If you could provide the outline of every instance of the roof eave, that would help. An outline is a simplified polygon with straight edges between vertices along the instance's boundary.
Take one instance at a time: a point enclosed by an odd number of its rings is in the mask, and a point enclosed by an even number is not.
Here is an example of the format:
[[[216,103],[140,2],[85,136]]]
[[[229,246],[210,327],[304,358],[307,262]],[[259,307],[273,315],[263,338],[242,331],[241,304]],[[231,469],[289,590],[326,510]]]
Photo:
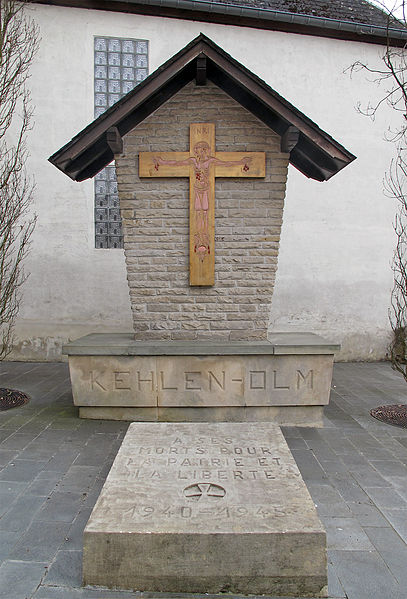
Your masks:
[[[33,0],[34,3],[51,5],[129,13],[172,18],[231,25],[292,33],[376,44],[403,47],[407,41],[407,29],[378,26],[336,19],[331,19],[310,15],[291,13],[284,11],[248,7],[237,4],[226,4],[201,0]]]

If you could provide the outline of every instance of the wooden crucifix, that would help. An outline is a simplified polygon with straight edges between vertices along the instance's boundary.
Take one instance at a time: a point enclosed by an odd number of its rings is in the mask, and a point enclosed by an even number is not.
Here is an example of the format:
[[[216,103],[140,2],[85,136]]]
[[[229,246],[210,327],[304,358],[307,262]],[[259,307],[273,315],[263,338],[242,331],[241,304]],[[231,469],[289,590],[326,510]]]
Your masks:
[[[215,177],[265,177],[265,152],[216,152],[215,137],[215,125],[211,123],[192,123],[190,127],[190,152],[141,152],[139,156],[139,177],[190,177],[190,217],[189,221],[190,235],[189,245],[190,251],[190,286],[214,286],[215,254],[214,250],[215,232]]]

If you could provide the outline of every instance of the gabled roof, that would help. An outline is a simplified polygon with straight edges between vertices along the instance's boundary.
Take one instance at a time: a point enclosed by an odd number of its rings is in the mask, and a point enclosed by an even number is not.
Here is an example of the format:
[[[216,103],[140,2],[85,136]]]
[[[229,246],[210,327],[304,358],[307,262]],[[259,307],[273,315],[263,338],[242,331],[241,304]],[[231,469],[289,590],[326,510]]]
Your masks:
[[[200,35],[166,62],[136,87],[83,130],[49,159],[51,163],[74,180],[81,181],[92,177],[112,160],[117,147],[117,141],[127,133],[192,80],[196,80],[198,85],[204,85],[207,79],[211,81],[282,137],[282,150],[290,152],[290,162],[308,177],[321,181],[328,179],[356,158],[302,113],[259,78],[225,52],[205,35]]]
[[[182,19],[278,31],[378,44],[404,47],[407,40],[407,29],[405,24],[390,18],[388,14],[366,0],[32,0],[36,3],[156,16],[161,17]]]

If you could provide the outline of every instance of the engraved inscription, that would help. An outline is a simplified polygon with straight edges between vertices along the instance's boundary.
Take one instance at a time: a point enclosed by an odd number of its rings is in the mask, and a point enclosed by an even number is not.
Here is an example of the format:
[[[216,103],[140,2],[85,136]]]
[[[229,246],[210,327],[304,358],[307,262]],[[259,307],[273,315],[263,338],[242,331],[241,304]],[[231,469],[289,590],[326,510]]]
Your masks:
[[[297,391],[303,385],[308,386],[309,390],[314,388],[314,372],[313,370],[309,370],[307,374],[303,374],[300,370],[297,370]]]
[[[160,371],[160,375],[161,389],[164,390],[178,390],[178,386],[171,386],[171,384],[170,383],[166,383],[166,374],[163,372],[165,371]]]
[[[185,389],[188,390],[202,390],[202,388],[198,383],[202,373],[200,371],[196,372],[185,372]]]
[[[131,390],[130,383],[129,385],[129,380],[130,372],[128,371],[114,371],[114,389],[117,390]]]
[[[107,502],[103,493],[98,501],[101,517],[110,527],[111,520],[119,530],[140,531],[147,533],[167,531],[176,532],[185,525],[188,531],[198,533],[209,528],[214,532],[244,530],[262,533],[271,530],[285,531],[287,518],[294,522],[304,511],[304,497],[299,491],[302,484],[300,473],[277,427],[256,423],[246,431],[245,425],[238,425],[205,423],[205,427],[180,423],[175,426],[160,426],[155,429],[144,428],[144,434],[139,434],[140,426],[131,429],[107,478],[113,494]],[[196,373],[202,371],[190,369],[191,381],[197,381]],[[259,368],[254,377],[260,372],[260,380],[263,376]],[[281,485],[286,489],[282,496]],[[166,382],[172,386],[172,378]],[[224,377],[218,379],[221,384]]]
[[[136,445],[132,447],[132,456],[127,458],[123,463],[123,468],[129,480],[158,480],[170,476],[172,480],[183,481],[191,481],[191,484],[184,488],[184,496],[193,496],[197,495],[224,496],[224,487],[218,484],[223,481],[268,481],[275,480],[283,471],[288,478],[297,478],[299,473],[297,468],[282,463],[280,456],[275,454],[271,447],[259,445],[236,445],[231,438],[198,437],[195,444],[189,445],[177,437],[167,445]]]
[[[266,372],[264,371],[250,371],[250,379],[249,387],[251,390],[254,389],[258,389],[265,390],[266,388]]]
[[[139,392],[142,388],[142,384],[146,384],[147,383],[149,389],[151,385],[151,390],[154,391],[154,373],[155,372],[151,371],[147,374],[151,374],[150,378],[142,378],[142,375],[140,371],[137,371],[137,376],[138,388]]]
[[[280,384],[280,386],[277,382],[277,378],[278,372],[275,370],[273,370],[273,385],[274,389],[280,389],[289,390],[290,388],[290,386],[288,385]]]
[[[89,376],[89,378],[92,391],[93,390],[97,387],[103,391],[107,391],[107,390],[103,385],[98,378],[98,377],[102,376],[94,371],[90,371]]]
[[[213,390],[212,389],[213,384],[217,385],[219,389],[225,390],[226,380],[225,376],[225,372],[224,369],[221,373],[221,377],[218,378],[215,374],[215,373],[210,370],[208,371],[209,381],[209,390]]]
[[[120,516],[123,521],[143,519],[148,519],[159,516],[164,516],[167,518],[191,518],[200,517],[206,515],[214,519],[223,519],[253,517],[261,519],[285,517],[290,514],[294,515],[302,511],[300,506],[287,507],[282,504],[271,505],[266,507],[257,505],[243,506],[245,505],[234,505],[221,507],[218,503],[209,505],[196,500],[185,506],[173,505],[165,505],[161,508],[150,505],[130,505],[122,510]],[[106,503],[102,498],[101,507],[107,517],[112,509],[111,504]]]
[[[274,393],[281,393],[285,396],[289,392],[305,393],[315,389],[320,384],[314,369],[296,368],[291,371],[275,369],[271,370],[262,369],[257,370],[241,367],[232,367],[219,369],[214,368],[198,370],[157,369],[157,371],[144,369],[115,369],[109,372],[94,368],[88,371],[86,377],[91,391],[100,392],[141,392],[145,394],[155,394],[162,391],[171,396],[185,392],[210,394],[208,396],[227,396],[243,397],[248,393],[272,397]]]
[[[176,517],[187,518],[199,517],[203,515],[209,515],[215,519],[223,519],[253,517],[261,519],[286,517],[289,514],[295,515],[301,512],[301,506],[290,507],[280,504],[265,507],[256,505],[245,506],[241,505],[225,506],[221,507],[222,504],[214,504],[210,507],[203,507],[203,504],[194,502],[187,506],[171,505],[165,505],[161,509],[151,505],[131,505],[123,509],[120,515],[123,521],[127,521],[132,519],[137,520],[138,518],[149,519],[158,516],[164,516],[167,518],[172,518]],[[112,505],[101,499],[101,507],[107,516],[112,509]]]

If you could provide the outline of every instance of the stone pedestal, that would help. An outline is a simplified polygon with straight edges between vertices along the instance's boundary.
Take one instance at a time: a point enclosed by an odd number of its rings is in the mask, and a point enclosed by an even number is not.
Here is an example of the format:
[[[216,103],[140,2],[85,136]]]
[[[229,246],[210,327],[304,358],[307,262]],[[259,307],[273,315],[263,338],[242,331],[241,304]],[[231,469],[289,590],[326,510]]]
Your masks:
[[[80,409],[80,417],[144,421],[273,421],[281,425],[321,426],[323,408],[329,401],[334,351],[340,348],[315,335],[281,333],[264,342],[217,342],[135,341],[130,334],[105,335],[101,334],[89,335],[66,345],[63,350],[68,355],[74,402]]]
[[[268,423],[132,423],[130,427],[86,527],[84,537],[83,580],[87,584],[154,592],[233,593],[296,596],[326,596],[326,536],[312,501],[279,427]]]

